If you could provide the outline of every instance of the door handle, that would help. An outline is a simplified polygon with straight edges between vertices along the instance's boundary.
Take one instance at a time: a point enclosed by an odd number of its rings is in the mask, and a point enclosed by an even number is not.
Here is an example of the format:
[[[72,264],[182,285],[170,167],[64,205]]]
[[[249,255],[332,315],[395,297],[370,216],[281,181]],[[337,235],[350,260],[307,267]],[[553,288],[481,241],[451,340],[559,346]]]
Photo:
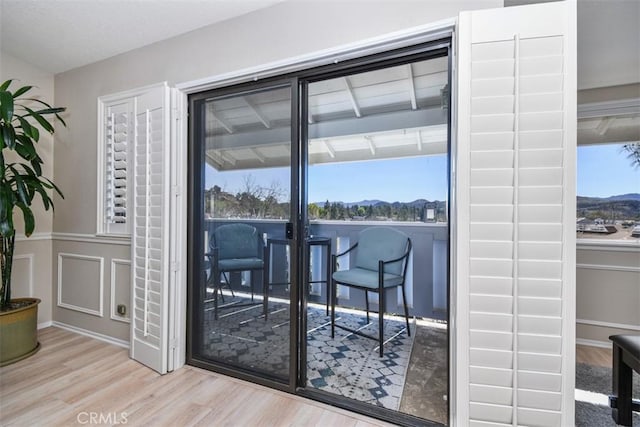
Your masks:
[[[287,223],[286,224],[286,238],[290,240],[293,239],[293,223],[289,222]]]

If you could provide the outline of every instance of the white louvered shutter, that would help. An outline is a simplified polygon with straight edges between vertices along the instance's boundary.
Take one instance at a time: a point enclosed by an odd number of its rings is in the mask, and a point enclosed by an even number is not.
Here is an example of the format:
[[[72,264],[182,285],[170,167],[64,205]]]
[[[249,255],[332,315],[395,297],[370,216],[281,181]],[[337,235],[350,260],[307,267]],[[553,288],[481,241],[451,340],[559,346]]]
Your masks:
[[[135,121],[136,137],[133,162],[133,186],[134,206],[132,241],[132,308],[130,352],[131,357],[161,373],[167,373],[168,345],[168,306],[169,268],[170,204],[169,125],[168,115],[169,89],[165,85],[155,87],[136,97],[136,108]]]
[[[457,425],[486,426],[526,425],[545,426],[573,425],[573,408],[575,301],[575,132],[576,122],[575,3],[565,2],[461,13],[458,31],[458,115],[456,193],[457,197],[456,280],[458,326],[456,334],[458,385]]]
[[[127,216],[127,208],[130,203],[130,198],[128,186],[129,177],[129,160],[134,133],[133,128],[133,100],[129,99],[106,106],[105,114],[103,118],[104,132],[105,167],[104,210],[103,216],[104,220],[103,231],[112,234],[128,234],[130,230],[130,221]]]

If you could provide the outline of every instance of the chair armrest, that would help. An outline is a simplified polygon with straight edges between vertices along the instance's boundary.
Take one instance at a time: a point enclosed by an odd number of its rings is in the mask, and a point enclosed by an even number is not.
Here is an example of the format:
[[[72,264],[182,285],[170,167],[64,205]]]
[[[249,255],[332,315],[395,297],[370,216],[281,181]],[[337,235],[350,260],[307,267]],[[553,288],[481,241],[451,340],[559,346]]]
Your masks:
[[[203,254],[211,260],[218,257],[218,250],[220,250],[216,247],[215,247],[209,252],[205,252],[207,253]]]
[[[379,262],[381,262],[384,266],[384,264],[388,264],[398,262],[408,257],[410,253],[412,248],[411,242],[409,239],[408,242],[407,251],[403,255],[398,258],[392,260],[384,261],[380,260]]]
[[[343,252],[341,253],[340,253],[333,255],[337,258],[342,256],[345,255],[350,252],[358,246],[358,243],[356,243],[349,248]]]

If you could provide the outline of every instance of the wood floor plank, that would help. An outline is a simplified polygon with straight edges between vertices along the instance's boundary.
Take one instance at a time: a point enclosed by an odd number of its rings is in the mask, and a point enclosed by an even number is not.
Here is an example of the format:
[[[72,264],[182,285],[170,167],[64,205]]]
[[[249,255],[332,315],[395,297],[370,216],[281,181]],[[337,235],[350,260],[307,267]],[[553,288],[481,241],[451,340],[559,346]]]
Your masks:
[[[576,345],[576,362],[586,364],[593,366],[610,367],[612,366],[612,352],[611,348],[605,348],[582,345]]]
[[[42,345],[40,352],[30,358],[0,369],[0,424],[8,426],[38,425],[55,426],[88,425],[90,416],[102,416],[102,424],[125,424],[131,426],[235,426],[240,425],[263,426],[326,426],[333,425],[367,427],[388,425],[376,420],[296,396],[189,366],[162,376],[130,359],[127,350],[55,327],[50,327],[39,331],[39,339]]]

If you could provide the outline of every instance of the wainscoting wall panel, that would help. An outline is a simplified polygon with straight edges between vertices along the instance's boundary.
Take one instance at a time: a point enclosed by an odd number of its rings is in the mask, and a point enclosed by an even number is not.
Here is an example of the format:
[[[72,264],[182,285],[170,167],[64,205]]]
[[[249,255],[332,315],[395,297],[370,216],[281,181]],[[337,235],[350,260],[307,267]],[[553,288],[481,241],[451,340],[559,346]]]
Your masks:
[[[130,268],[128,264],[130,259],[130,246],[123,244],[127,239],[114,239],[95,236],[66,233],[62,235],[54,232],[52,246],[53,261],[52,270],[54,281],[52,288],[54,297],[52,319],[54,323],[82,329],[98,336],[107,336],[119,341],[129,343],[129,325],[125,316],[117,315],[117,304],[127,305],[127,315],[130,310]],[[57,304],[59,296],[61,304]]]
[[[67,253],[58,253],[58,296],[57,305],[60,307],[102,317],[103,313],[104,271],[104,257]]]
[[[601,346],[610,346],[609,335],[619,333],[631,333],[640,331],[640,248],[603,243],[586,245],[578,242],[576,273],[577,282],[577,343]]]
[[[27,297],[34,297],[34,278],[35,274],[34,269],[34,253],[28,253],[26,254],[14,255],[14,261],[12,269],[12,298]]]
[[[129,315],[131,295],[131,261],[122,259],[111,258],[110,297],[110,318],[113,320],[130,323],[130,319]],[[117,308],[121,304],[126,306],[126,314],[122,315],[118,313]]]

